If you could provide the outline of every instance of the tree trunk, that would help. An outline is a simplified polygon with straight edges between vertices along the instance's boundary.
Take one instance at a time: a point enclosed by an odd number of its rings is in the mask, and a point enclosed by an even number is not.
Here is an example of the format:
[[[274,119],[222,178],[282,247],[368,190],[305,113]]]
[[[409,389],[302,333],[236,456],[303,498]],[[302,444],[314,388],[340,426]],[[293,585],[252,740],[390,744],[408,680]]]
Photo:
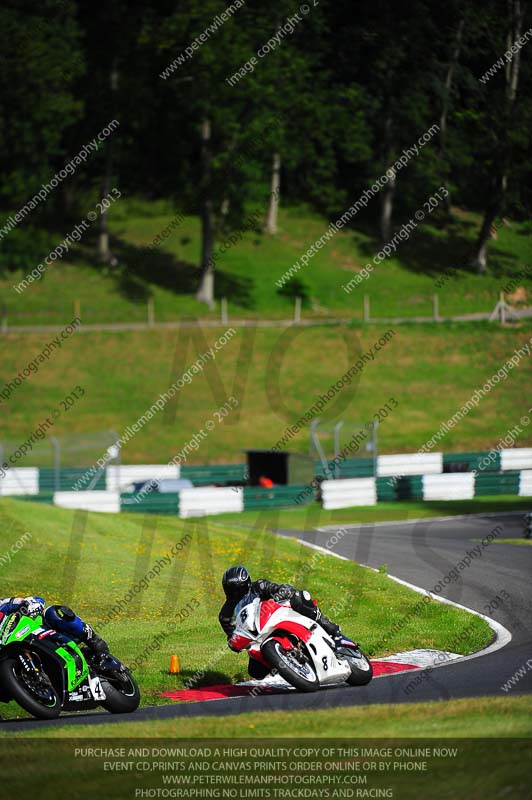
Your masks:
[[[264,229],[266,233],[273,235],[277,234],[277,227],[278,213],[280,198],[280,181],[281,157],[279,153],[274,153],[272,161],[271,186],[271,190],[268,209]]]
[[[98,242],[97,247],[99,260],[105,264],[109,264],[113,262],[113,257],[109,245],[109,238],[107,209],[102,205],[103,211],[100,215],[98,229]],[[104,200],[109,194],[111,190],[112,151],[112,142],[108,141],[106,144],[107,150],[105,173],[101,185],[99,201],[102,204]]]
[[[451,196],[448,184],[448,172],[446,160],[446,145],[447,123],[453,80],[459,58],[462,41],[465,19],[462,17],[457,30],[454,45],[445,80],[441,114],[440,119],[440,157],[442,161],[443,167],[442,185],[446,188],[448,193],[443,202],[447,212],[450,213],[451,205]]]
[[[476,267],[478,274],[486,274],[488,265],[487,256],[489,240],[492,236],[492,228],[493,224],[503,211],[508,181],[506,171],[506,167],[509,155],[507,142],[502,143],[499,155],[500,171],[495,181],[493,199],[486,211],[477,241],[472,263]],[[520,70],[520,50],[518,50],[511,62],[507,63],[505,68],[506,88],[506,104],[505,115],[508,126],[511,121],[511,116],[518,89]],[[520,39],[525,10],[525,6],[521,4],[521,0],[508,0],[509,22],[507,37],[507,50],[511,49],[513,42]]]
[[[210,149],[211,135],[211,124],[209,119],[204,119],[201,126],[202,191],[201,212],[201,275],[200,284],[196,296],[197,300],[206,304],[212,309],[214,305],[214,241],[215,219],[211,194],[210,178],[211,168],[211,153]]]
[[[382,191],[381,216],[381,240],[384,245],[391,239],[392,229],[393,205],[396,187],[396,171],[390,166],[387,171],[389,178],[388,182]]]
[[[106,264],[110,264],[114,266],[117,262],[112,253],[109,246],[108,212],[104,205],[104,201],[108,196],[111,190],[114,148],[112,136],[105,144],[106,149],[105,170],[101,185],[99,201],[103,209],[99,219],[98,230],[98,241],[97,248],[99,260]],[[110,104],[112,112],[116,106],[115,97],[118,87],[118,73],[115,66],[113,65],[110,72]]]
[[[61,192],[60,196],[61,204],[64,213],[67,218],[70,218],[74,211],[77,191],[77,185],[75,180],[76,176],[71,176],[69,181],[64,181],[61,185]]]
[[[380,201],[381,205],[380,228],[381,244],[386,244],[390,239],[392,231],[394,200],[397,176],[394,168],[390,165],[385,172],[388,176],[388,181],[381,191],[381,196]],[[385,165],[395,163],[393,141],[393,123],[389,109],[384,124],[384,131],[383,162]]]
[[[498,192],[500,200],[486,210],[483,221],[475,247],[474,255],[471,262],[478,274],[486,274],[488,265],[487,258],[488,245],[489,241],[492,237],[492,231],[493,225],[499,214],[502,203],[503,192],[501,187]],[[501,183],[505,180],[504,176],[501,176]]]
[[[510,26],[507,39],[507,49],[511,49],[513,43],[521,37],[526,4],[521,5],[520,0],[508,0],[508,4],[510,16]],[[511,62],[507,62],[506,67],[506,90],[509,110],[511,110],[515,102],[519,82],[521,49],[518,49]]]

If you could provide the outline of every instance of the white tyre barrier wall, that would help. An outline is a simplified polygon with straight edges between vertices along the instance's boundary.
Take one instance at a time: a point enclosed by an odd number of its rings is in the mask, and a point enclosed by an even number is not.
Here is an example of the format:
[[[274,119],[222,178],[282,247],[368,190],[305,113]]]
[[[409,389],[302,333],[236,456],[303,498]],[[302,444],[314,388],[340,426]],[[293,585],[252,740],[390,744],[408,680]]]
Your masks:
[[[135,481],[169,478],[176,479],[180,477],[180,465],[162,465],[111,465],[106,468],[106,489],[110,491],[116,491],[122,489],[129,484]]]
[[[183,489],[179,492],[179,517],[202,516],[221,513],[240,512],[244,511],[244,497],[242,488],[202,487]]]
[[[20,468],[10,468],[4,477],[0,479],[0,495],[39,495],[39,469],[34,467],[22,467]]]
[[[120,513],[120,493],[107,491],[66,491],[54,493],[54,505],[67,508],[113,513]]]
[[[521,471],[520,478],[519,495],[524,496],[532,496],[532,470],[528,470],[526,471]]]
[[[336,509],[357,506],[375,505],[377,502],[377,497],[376,482],[375,478],[357,478],[353,479],[343,479],[326,481],[322,481],[321,488],[324,509]]]
[[[473,499],[475,495],[475,477],[474,473],[448,473],[439,475],[423,475],[423,498],[426,501],[441,500],[458,500]]]
[[[527,470],[532,469],[532,448],[514,448],[510,449],[501,449],[501,470]]]
[[[385,455],[377,457],[377,477],[387,477],[409,475],[439,474],[443,472],[443,453],[415,453],[413,454]]]

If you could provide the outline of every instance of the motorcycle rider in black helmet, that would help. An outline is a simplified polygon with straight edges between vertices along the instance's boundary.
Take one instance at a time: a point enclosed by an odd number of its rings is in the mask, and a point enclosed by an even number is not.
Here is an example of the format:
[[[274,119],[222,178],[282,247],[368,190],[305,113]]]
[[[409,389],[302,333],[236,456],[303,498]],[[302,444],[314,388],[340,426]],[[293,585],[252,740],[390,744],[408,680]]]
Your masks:
[[[226,600],[219,613],[219,623],[229,639],[234,631],[233,616],[236,605],[247,594],[252,592],[258,595],[261,600],[273,600],[280,603],[289,600],[292,608],[299,613],[319,623],[326,633],[334,639],[335,645],[339,646],[344,638],[339,626],[335,624],[323,614],[311,596],[309,592],[298,590],[289,584],[278,584],[262,578],[252,581],[248,570],[243,566],[233,566],[224,573],[222,580],[222,586],[225,592]],[[248,670],[250,676],[256,679],[263,679],[268,674],[269,670],[254,659],[249,659]]]

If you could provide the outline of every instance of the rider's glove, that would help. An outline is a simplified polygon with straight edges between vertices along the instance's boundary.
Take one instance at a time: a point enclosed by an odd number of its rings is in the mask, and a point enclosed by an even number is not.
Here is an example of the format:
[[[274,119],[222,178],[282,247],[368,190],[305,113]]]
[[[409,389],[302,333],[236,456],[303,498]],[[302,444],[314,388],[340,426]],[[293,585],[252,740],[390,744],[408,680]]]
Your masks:
[[[29,597],[24,599],[19,608],[20,612],[25,615],[30,616],[35,616],[43,613],[44,607],[43,603],[35,598]]]
[[[278,586],[278,587],[272,599],[279,603],[281,603],[292,598],[296,593],[294,589],[291,585],[287,584],[282,584]]]
[[[293,607],[302,606],[307,608],[311,608],[316,606],[316,602],[312,598],[309,592],[305,590],[297,590],[291,599]]]

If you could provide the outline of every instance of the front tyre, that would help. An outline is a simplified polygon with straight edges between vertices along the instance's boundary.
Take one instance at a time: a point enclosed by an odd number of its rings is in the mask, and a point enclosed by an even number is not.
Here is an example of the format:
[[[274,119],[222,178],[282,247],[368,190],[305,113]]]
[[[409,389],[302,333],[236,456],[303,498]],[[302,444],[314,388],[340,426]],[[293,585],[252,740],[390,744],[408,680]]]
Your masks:
[[[53,719],[59,717],[62,706],[60,697],[45,673],[40,673],[27,675],[22,668],[20,661],[16,658],[8,658],[0,662],[0,681],[6,694],[10,695],[21,707],[33,716],[39,719]]]
[[[309,692],[316,691],[319,687],[319,680],[311,662],[301,654],[301,657],[297,657],[293,650],[287,651],[284,649],[280,642],[274,639],[270,639],[262,646],[262,652],[267,661],[271,664],[286,681],[300,691]]]
[[[116,679],[109,676],[105,678],[100,678],[102,686],[106,696],[105,700],[101,702],[101,706],[108,711],[112,713],[129,713],[133,712],[138,708],[140,701],[140,691],[138,685],[130,672],[128,671]]]
[[[341,650],[339,654],[347,660],[351,669],[351,673],[346,680],[349,685],[354,686],[360,686],[368,684],[371,680],[373,676],[373,669],[371,663],[365,654],[358,648],[355,650],[346,648],[345,651]]]

